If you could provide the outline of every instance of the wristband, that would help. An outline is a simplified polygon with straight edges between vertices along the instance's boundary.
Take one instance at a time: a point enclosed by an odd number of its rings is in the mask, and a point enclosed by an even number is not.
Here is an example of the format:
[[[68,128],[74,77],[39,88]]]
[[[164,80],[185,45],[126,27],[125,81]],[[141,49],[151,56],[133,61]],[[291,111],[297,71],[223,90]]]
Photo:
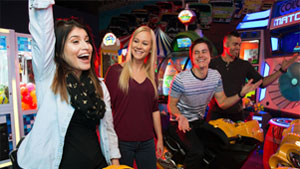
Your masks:
[[[287,70],[284,70],[280,67],[279,71],[282,73],[287,73]]]

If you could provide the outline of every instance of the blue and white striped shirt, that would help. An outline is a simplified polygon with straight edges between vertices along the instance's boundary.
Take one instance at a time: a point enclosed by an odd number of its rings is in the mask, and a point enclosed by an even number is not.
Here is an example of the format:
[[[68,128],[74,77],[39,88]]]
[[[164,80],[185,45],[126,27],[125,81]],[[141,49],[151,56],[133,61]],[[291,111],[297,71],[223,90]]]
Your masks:
[[[223,88],[221,76],[218,71],[212,69],[208,69],[208,73],[206,79],[200,79],[194,75],[194,73],[190,70],[184,71],[177,74],[172,83],[170,92],[170,96],[174,97],[179,99],[177,106],[181,113],[187,118],[189,122],[201,119],[203,119],[205,114],[205,110],[208,104],[213,96],[216,92],[222,92]],[[171,120],[175,121],[175,116],[171,116]]]

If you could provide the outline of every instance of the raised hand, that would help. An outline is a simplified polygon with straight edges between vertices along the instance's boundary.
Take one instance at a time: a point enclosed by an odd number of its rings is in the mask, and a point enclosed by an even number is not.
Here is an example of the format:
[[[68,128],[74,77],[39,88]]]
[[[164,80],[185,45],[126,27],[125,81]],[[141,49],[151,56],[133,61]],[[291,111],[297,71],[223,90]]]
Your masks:
[[[281,68],[284,72],[285,71],[289,68],[289,66],[295,62],[299,56],[300,54],[299,53],[295,53],[292,58],[288,60],[284,59],[283,60],[281,64]]]
[[[242,89],[240,94],[243,96],[244,96],[249,92],[254,90],[261,85],[262,81],[262,80],[257,81],[256,83],[252,84],[253,79],[251,79],[247,82],[248,83],[244,85]]]

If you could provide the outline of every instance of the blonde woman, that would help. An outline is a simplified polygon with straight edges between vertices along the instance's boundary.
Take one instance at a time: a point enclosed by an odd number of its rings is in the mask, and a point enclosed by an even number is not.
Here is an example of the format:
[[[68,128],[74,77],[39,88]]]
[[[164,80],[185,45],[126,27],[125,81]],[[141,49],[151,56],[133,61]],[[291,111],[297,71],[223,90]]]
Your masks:
[[[156,156],[160,157],[163,150],[163,144],[161,128],[160,115],[158,109],[158,104],[157,100],[158,96],[157,91],[154,68],[156,60],[156,44],[155,35],[152,29],[146,26],[141,26],[135,30],[131,37],[125,62],[120,64],[113,65],[109,68],[105,78],[105,82],[111,95],[111,100],[114,122],[115,130],[119,139],[119,146],[121,154],[120,163],[132,166],[135,159],[138,169],[156,169],[155,145],[153,128],[157,138]]]

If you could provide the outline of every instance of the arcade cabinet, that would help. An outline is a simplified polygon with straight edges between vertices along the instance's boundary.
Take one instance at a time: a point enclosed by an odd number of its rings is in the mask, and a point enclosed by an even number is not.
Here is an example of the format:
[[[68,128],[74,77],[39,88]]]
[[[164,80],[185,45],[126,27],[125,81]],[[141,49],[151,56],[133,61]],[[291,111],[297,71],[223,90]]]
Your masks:
[[[240,33],[242,41],[240,52],[240,58],[244,60],[249,61],[253,66],[261,75],[265,76],[263,73],[264,68],[263,66],[265,62],[265,58],[271,54],[269,49],[270,47],[269,36],[267,28],[269,19],[270,11],[272,10],[267,10],[265,11],[246,14],[241,23],[239,23],[236,29]],[[260,126],[264,131],[265,134],[267,131],[268,121],[272,118],[268,112],[260,111],[254,114],[253,119],[258,120]],[[259,88],[249,93],[244,96],[248,98],[254,103],[259,103],[258,98],[258,93],[261,93],[261,90],[266,90]]]
[[[18,97],[17,87],[18,75],[19,71],[17,63],[17,59],[15,56],[16,53],[15,48],[15,31],[8,29],[0,29],[0,90],[0,149],[0,168],[7,167],[11,164],[9,158],[9,153],[16,145],[16,141],[20,139],[19,118],[18,108],[19,108],[17,103]]]
[[[300,64],[298,60],[288,68],[287,73],[282,74],[279,79],[274,82],[263,91],[260,94],[258,100],[273,117],[279,117],[281,123],[273,123],[270,120],[270,127],[266,136],[270,131],[271,141],[267,143],[267,137],[264,145],[264,150],[263,163],[265,169],[269,169],[269,157],[274,154],[279,146],[282,135],[283,128],[285,128],[289,126],[291,119],[282,119],[283,117],[288,118],[300,118]],[[269,43],[271,44],[271,55],[269,55],[265,58],[265,62],[263,66],[263,72],[266,76],[274,72],[278,71],[281,66],[282,61],[285,59],[289,59],[295,54],[299,54],[300,34],[300,21],[299,23],[300,15],[300,6],[295,4],[297,1],[286,0],[284,1],[278,1],[274,3],[270,14],[268,28],[270,35]],[[289,124],[285,126],[281,124]]]
[[[265,62],[263,66],[263,71],[265,75],[273,74],[272,73],[279,70],[281,63],[284,59],[290,59],[293,54],[300,52],[300,21],[299,23],[300,15],[300,7],[296,5],[291,6],[292,1],[287,0],[274,3],[271,13],[269,21],[268,29],[270,32],[270,37],[269,41],[271,45],[272,54],[265,58]],[[260,102],[268,109],[275,112],[274,116],[282,116],[299,118],[300,116],[300,65],[299,61],[294,63],[288,68],[287,73],[282,74],[280,78],[267,87],[265,92],[261,92],[258,101]]]

